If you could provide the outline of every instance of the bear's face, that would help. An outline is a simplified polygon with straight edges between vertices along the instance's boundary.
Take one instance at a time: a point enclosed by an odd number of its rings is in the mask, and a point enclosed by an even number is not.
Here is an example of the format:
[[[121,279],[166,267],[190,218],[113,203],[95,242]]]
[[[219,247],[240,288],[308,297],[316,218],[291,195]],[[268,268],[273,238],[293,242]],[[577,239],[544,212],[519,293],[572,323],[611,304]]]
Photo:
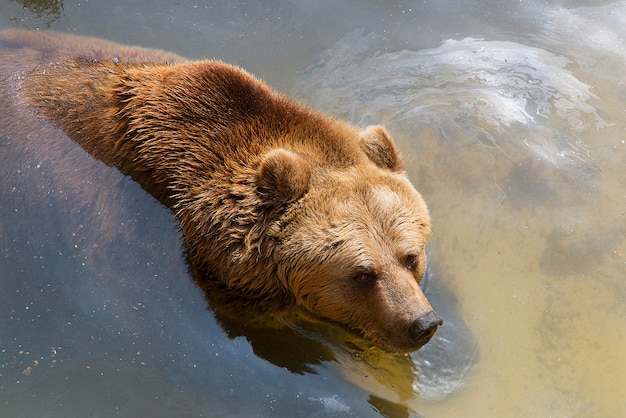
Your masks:
[[[288,292],[294,296],[298,304],[314,315],[341,325],[391,351],[408,352],[416,350],[428,342],[442,321],[433,310],[419,286],[426,269],[425,245],[430,235],[430,220],[425,202],[401,171],[393,170],[397,163],[387,156],[383,145],[367,162],[339,171],[335,170],[316,177],[306,163],[300,163],[305,169],[299,171],[294,164],[289,176],[297,186],[303,183],[295,171],[310,179],[304,196],[291,208],[288,222],[278,235],[280,245],[276,254],[279,261],[278,277]]]
[[[424,247],[429,236],[429,222],[425,205],[407,181],[399,176],[391,175],[374,178],[360,178],[359,173],[349,181],[342,175],[342,184],[332,190],[305,198],[300,211],[307,214],[291,224],[283,242],[281,260],[288,260],[283,269],[286,286],[300,304],[313,314],[344,326],[392,351],[407,352],[418,349],[428,341],[433,334],[439,321],[419,286],[426,268],[426,256]],[[433,316],[424,325],[419,322],[429,315]]]

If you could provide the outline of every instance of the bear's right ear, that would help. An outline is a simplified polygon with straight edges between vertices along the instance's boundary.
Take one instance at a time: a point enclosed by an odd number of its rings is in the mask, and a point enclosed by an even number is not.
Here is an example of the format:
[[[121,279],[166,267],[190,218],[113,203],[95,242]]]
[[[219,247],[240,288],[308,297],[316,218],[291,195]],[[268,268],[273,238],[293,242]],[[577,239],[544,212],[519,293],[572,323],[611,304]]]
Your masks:
[[[264,196],[276,202],[282,203],[286,203],[294,201],[301,197],[308,191],[311,174],[311,166],[309,162],[297,154],[281,148],[277,148],[264,155],[261,161],[257,174],[256,182],[258,191]]]
[[[382,126],[370,126],[361,133],[363,140],[362,145],[363,149],[370,160],[380,167],[390,169],[397,172],[404,170],[405,166],[402,156],[395,146],[394,142],[386,131]]]

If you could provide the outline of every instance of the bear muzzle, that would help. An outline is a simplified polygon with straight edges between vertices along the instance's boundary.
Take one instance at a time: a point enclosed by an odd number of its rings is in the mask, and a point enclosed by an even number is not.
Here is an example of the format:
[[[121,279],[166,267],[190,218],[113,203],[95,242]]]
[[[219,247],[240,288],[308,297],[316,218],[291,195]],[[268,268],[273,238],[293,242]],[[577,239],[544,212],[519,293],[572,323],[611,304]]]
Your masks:
[[[408,330],[409,336],[416,346],[420,347],[426,344],[434,335],[438,327],[443,324],[443,319],[433,311],[429,311],[413,321]]]

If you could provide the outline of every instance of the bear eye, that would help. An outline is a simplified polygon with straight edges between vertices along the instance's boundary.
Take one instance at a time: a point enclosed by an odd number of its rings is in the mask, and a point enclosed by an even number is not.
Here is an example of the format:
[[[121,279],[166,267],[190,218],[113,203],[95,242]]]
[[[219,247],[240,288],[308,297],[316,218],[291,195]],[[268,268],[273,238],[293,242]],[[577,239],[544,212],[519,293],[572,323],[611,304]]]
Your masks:
[[[417,265],[417,256],[413,254],[411,254],[407,256],[405,262],[405,267],[409,270],[413,271],[416,269]]]
[[[354,276],[354,280],[359,283],[368,284],[369,284],[373,283],[377,281],[377,275],[371,272],[360,272]]]

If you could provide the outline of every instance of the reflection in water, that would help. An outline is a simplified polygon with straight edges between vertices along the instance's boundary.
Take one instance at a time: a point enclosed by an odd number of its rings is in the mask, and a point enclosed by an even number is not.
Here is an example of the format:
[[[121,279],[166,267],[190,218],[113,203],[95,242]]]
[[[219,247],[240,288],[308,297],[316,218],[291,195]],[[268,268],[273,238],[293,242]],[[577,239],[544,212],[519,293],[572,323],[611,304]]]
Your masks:
[[[10,0],[22,5],[31,12],[35,14],[39,19],[44,15],[48,16],[47,25],[49,28],[53,22],[60,18],[60,15],[63,9],[63,0]]]
[[[287,313],[283,311],[278,318],[275,312],[266,312],[249,305],[249,301],[239,299],[216,287],[217,283],[199,281],[204,287],[206,297],[218,321],[231,339],[244,335],[256,355],[278,366],[286,368],[294,373],[317,373],[315,366],[330,362],[338,363],[326,367],[336,367],[352,381],[391,402],[407,405],[417,398],[438,400],[460,388],[464,378],[475,359],[477,347],[475,341],[456,310],[456,302],[450,292],[434,280],[429,269],[423,282],[427,296],[439,306],[445,322],[431,341],[415,355],[398,355],[385,352],[362,339],[337,327],[305,316],[300,312]]]
[[[438,128],[442,137],[454,142],[459,138],[473,139],[484,145],[497,148],[508,158],[512,158],[523,147],[529,147],[544,160],[560,168],[566,168],[571,164],[589,162],[589,151],[575,134],[589,127],[600,128],[606,125],[595,108],[588,103],[593,96],[588,86],[567,69],[570,60],[544,50],[509,42],[486,41],[468,38],[461,41],[448,40],[440,47],[423,51],[403,51],[380,54],[375,53],[384,39],[373,34],[365,35],[359,30],[348,35],[322,57],[322,61],[305,72],[298,85],[315,107],[325,108],[335,114],[344,114],[355,122],[363,125],[374,123],[382,116],[388,123],[431,126]],[[521,142],[515,142],[504,136],[515,123],[523,125],[533,133]],[[566,129],[571,135],[560,137],[555,125]],[[358,54],[349,53],[354,48]]]

